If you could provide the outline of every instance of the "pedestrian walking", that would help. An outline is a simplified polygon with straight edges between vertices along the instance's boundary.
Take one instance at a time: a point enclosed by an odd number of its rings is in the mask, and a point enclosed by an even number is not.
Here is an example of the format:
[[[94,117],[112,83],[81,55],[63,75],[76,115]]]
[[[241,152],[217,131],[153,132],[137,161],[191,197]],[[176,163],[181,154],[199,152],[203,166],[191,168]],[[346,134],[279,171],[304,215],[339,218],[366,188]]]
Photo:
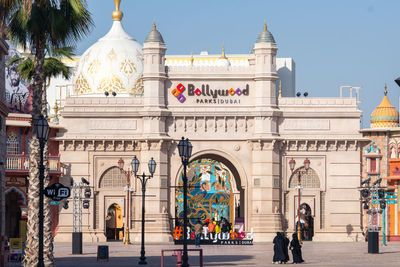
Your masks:
[[[292,250],[293,262],[295,264],[304,262],[303,258],[302,257],[301,247],[302,247],[299,242],[297,235],[297,233],[293,233],[293,237],[291,242],[290,243],[290,249]]]
[[[283,248],[284,248],[284,239],[281,233],[279,232],[277,232],[277,234],[275,238],[273,239],[274,249],[273,261],[271,262],[274,264],[280,264],[284,262],[285,260],[285,256]]]
[[[201,223],[200,219],[198,219],[197,222],[194,227],[195,235],[195,243],[196,247],[200,247],[200,242],[201,234],[203,230],[203,227]]]
[[[290,240],[289,239],[284,232],[281,233],[283,240],[283,250],[285,257],[284,261],[282,262],[287,263],[289,260],[289,252],[288,252]]]

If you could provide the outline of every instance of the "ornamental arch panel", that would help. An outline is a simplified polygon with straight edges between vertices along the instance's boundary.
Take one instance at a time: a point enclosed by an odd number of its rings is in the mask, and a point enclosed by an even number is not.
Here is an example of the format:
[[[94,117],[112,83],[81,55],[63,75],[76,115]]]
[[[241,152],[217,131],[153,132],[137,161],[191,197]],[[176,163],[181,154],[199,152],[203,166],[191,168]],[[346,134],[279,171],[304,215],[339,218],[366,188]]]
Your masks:
[[[106,170],[101,176],[99,182],[99,188],[110,189],[117,189],[121,190],[126,184],[127,183],[126,176],[122,173],[118,167],[114,166]]]
[[[301,186],[304,188],[320,188],[320,180],[318,175],[314,169],[310,168],[306,172],[304,167],[300,167],[294,171],[290,178],[289,184],[289,188],[295,188],[298,184],[298,173],[301,172]]]

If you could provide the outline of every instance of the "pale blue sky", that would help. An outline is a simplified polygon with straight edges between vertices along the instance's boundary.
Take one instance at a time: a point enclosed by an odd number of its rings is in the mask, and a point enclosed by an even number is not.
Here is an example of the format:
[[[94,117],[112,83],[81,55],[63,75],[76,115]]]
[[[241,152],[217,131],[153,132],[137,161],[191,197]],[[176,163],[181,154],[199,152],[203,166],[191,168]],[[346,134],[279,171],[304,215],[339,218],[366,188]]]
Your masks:
[[[258,33],[262,28],[265,20],[277,43],[278,49],[278,57],[292,57],[296,63],[296,91],[307,91],[310,97],[327,96],[339,96],[339,86],[344,85],[361,86],[360,98],[361,102],[360,107],[363,112],[363,127],[369,127],[369,118],[372,111],[380,102],[383,96],[384,83],[387,82],[390,102],[397,107],[400,94],[400,88],[392,81],[400,75],[400,1],[346,0],[325,1],[317,0],[288,1],[246,0],[169,0],[148,0],[142,1],[122,0],[121,9],[124,13],[123,23],[126,31],[138,41],[142,43],[150,30],[154,19],[167,45],[167,54],[197,54],[206,49],[210,53],[220,53],[222,43],[225,43],[226,53],[248,53],[254,44]],[[112,24],[111,13],[114,9],[114,0],[87,0],[89,9],[93,16],[95,26],[88,38],[78,43],[77,55],[81,55],[87,48],[108,31]]]

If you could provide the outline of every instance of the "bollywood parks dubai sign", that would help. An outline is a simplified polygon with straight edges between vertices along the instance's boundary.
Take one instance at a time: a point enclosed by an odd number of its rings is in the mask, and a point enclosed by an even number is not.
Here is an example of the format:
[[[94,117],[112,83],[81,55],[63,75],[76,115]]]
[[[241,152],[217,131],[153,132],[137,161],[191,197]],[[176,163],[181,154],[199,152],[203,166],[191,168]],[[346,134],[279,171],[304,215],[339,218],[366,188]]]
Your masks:
[[[203,227],[203,231],[201,235],[201,244],[208,245],[253,245],[253,228],[251,228],[251,232],[247,233],[243,232],[236,232],[232,231],[228,233],[212,233],[208,232],[208,227]],[[176,226],[173,232],[174,244],[183,244],[183,233],[182,226]],[[195,244],[195,233],[188,226],[187,230],[187,234],[188,244]]]
[[[241,98],[249,95],[250,89],[247,83],[244,88],[225,88],[223,89],[213,88],[208,84],[203,84],[197,88],[194,84],[188,84],[186,88],[181,82],[170,93],[181,103],[185,103],[188,98],[195,98],[194,103],[199,104],[241,104]]]

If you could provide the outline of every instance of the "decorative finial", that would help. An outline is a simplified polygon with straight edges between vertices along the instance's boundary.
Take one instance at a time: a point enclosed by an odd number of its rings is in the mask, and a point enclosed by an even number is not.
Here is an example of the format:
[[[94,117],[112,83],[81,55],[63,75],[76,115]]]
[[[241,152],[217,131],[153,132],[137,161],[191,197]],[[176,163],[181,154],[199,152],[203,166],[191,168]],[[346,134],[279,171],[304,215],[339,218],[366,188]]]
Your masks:
[[[282,83],[280,79],[279,84],[279,96],[281,99],[282,95]]]
[[[384,89],[385,87],[384,93],[386,97],[387,95],[387,86],[385,82]]]
[[[153,30],[156,30],[156,24],[154,19],[153,24]]]
[[[267,31],[267,25],[265,20],[264,23],[264,31]]]
[[[225,56],[224,44],[223,42],[222,47],[222,53],[220,57],[220,59],[227,59],[226,54]]]
[[[191,66],[193,66],[194,62],[193,52],[192,54],[191,52],[191,56],[190,63],[191,61]]]
[[[121,0],[114,0],[115,6],[115,11],[112,12],[112,19],[115,21],[121,21],[123,17],[123,13],[119,10],[120,6]]]

